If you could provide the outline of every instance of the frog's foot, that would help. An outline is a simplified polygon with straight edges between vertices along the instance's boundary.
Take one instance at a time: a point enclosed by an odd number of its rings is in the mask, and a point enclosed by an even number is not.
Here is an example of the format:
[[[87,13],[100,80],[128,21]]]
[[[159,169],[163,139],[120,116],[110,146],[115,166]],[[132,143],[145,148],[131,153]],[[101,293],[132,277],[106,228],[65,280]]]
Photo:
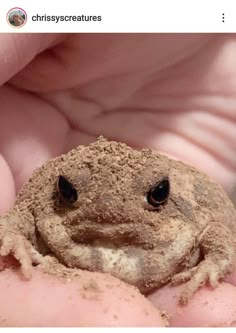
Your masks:
[[[190,280],[195,273],[197,269],[197,266],[196,266],[187,270],[176,274],[171,278],[171,283],[170,281],[171,286],[176,286],[186,282]]]
[[[23,274],[26,279],[30,279],[32,274],[32,268],[33,264],[39,264],[42,260],[43,257],[35,250],[30,242],[23,236],[19,234],[13,233],[6,233],[0,240],[0,256],[6,256],[11,255],[19,262],[21,266],[21,270]]]
[[[185,286],[180,296],[179,303],[183,305],[187,304],[191,298],[197,291],[201,287],[208,283],[209,283],[212,288],[216,288],[219,284],[219,280],[226,274],[216,263],[209,259],[205,259],[205,260],[199,263],[198,266],[194,267],[187,271],[178,274],[173,277],[172,282],[174,285],[188,281]]]

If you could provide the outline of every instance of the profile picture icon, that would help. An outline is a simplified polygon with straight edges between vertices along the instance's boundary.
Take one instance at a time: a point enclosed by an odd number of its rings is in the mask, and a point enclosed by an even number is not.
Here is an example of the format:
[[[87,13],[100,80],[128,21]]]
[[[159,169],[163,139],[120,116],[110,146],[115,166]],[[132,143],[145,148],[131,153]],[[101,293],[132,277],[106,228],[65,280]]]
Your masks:
[[[25,25],[27,19],[27,15],[25,11],[21,8],[17,7],[13,7],[15,8],[10,9],[7,14],[7,20],[10,26],[17,28],[21,27]]]

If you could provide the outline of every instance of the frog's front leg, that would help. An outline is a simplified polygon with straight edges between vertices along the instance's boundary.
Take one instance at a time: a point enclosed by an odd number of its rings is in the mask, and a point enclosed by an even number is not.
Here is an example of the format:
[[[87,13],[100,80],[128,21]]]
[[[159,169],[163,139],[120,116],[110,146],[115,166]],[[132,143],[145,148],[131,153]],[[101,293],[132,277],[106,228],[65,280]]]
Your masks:
[[[26,221],[17,209],[13,209],[4,216],[0,217],[0,256],[5,256],[12,255],[20,263],[21,267],[24,277],[28,279],[31,278],[32,268],[32,264],[37,264],[41,262],[42,257],[35,249],[32,244],[30,240],[29,234],[34,229],[33,222],[29,220],[34,218],[27,213],[28,220]],[[29,228],[26,227],[29,226]]]
[[[228,228],[228,227],[220,223],[213,223],[207,227],[199,237],[200,248],[204,259],[196,266],[187,271],[178,274],[173,277],[172,283],[176,284],[188,281],[181,295],[180,300],[180,304],[186,304],[197,290],[208,282],[214,289],[218,284],[220,279],[221,279],[234,270],[236,263],[236,250],[232,232]]]

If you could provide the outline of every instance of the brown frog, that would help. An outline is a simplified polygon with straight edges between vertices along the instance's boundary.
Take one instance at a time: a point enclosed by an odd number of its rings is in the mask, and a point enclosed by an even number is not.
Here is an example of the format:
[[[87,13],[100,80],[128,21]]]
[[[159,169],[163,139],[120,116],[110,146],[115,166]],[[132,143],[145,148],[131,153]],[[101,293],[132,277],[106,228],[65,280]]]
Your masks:
[[[141,292],[146,294],[169,282],[176,284],[188,281],[181,295],[180,302],[186,304],[199,287],[209,282],[212,287],[216,287],[220,279],[234,270],[236,259],[236,212],[231,202],[220,186],[196,169],[147,149],[136,151],[125,144],[107,140],[101,137],[96,142],[86,146],[80,146],[66,154],[49,161],[36,170],[17,196],[15,206],[4,216],[0,217],[0,254],[4,256],[11,254],[19,261],[24,275],[29,278],[33,265],[42,263],[52,256],[67,267],[107,273],[138,287]]]

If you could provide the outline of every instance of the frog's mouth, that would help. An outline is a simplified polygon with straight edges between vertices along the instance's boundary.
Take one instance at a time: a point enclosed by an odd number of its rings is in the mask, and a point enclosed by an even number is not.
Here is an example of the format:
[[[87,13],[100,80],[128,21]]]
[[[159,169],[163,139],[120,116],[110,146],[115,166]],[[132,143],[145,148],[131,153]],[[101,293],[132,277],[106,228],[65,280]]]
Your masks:
[[[74,242],[84,244],[88,244],[96,246],[101,246],[113,248],[117,247],[118,249],[122,246],[136,246],[141,247],[145,246],[147,248],[153,247],[154,240],[153,233],[153,229],[149,226],[145,226],[145,228],[141,225],[137,226],[137,224],[131,223],[125,223],[117,225],[111,224],[99,224],[95,223],[87,224],[85,225],[81,224],[77,226],[72,228],[68,228],[67,232],[70,237]]]
[[[41,236],[45,243],[58,260],[66,266],[72,268],[77,268],[105,273],[109,273],[129,283],[136,285],[140,278],[140,260],[143,251],[140,246],[132,246],[135,238],[139,240],[139,233],[131,231],[128,225],[124,227],[111,225],[90,225],[89,227],[81,225],[75,229],[66,227],[65,226],[60,216],[46,218],[37,222],[37,228]]]
[[[99,272],[108,273],[125,281],[135,285],[142,291],[147,291],[151,286],[150,282],[154,281],[155,285],[167,279],[180,265],[186,259],[186,254],[191,252],[193,245],[196,240],[195,230],[188,224],[183,224],[182,220],[173,219],[162,225],[159,233],[154,232],[154,236],[150,234],[152,228],[141,225],[127,223],[118,225],[110,224],[100,224],[82,225],[70,227],[63,224],[63,219],[59,216],[51,216],[37,222],[37,229],[50,250],[57,258],[61,263],[70,268],[76,268]],[[175,228],[173,234],[167,232],[171,226]],[[176,233],[176,223],[179,222],[177,226],[179,232]],[[165,242],[164,248],[161,242]],[[146,248],[147,244],[152,247]],[[150,241],[148,244],[148,237],[150,237]],[[156,277],[158,273],[158,280]]]

